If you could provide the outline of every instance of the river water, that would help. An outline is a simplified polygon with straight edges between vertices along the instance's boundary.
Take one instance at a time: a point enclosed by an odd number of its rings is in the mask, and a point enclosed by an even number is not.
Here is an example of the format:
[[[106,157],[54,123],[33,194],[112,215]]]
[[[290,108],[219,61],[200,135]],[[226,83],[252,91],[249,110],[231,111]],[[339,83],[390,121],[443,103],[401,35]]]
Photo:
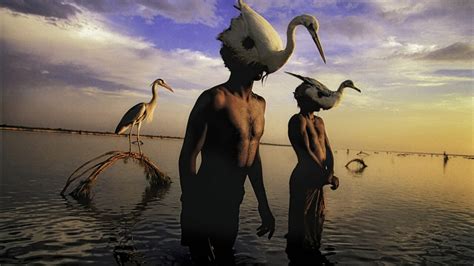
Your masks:
[[[182,140],[144,139],[143,150],[147,156],[172,177],[173,183],[169,188],[158,189],[149,186],[141,167],[130,160],[126,163],[119,161],[100,175],[94,187],[95,196],[91,202],[79,202],[69,197],[63,198],[59,194],[68,176],[81,164],[94,157],[111,150],[128,149],[127,138],[43,133],[0,131],[1,141],[0,216],[0,263],[79,264],[114,264],[117,260],[134,264],[171,265],[190,264],[187,249],[180,246],[179,202],[180,192],[177,163]],[[341,182],[340,188],[335,191],[325,188],[327,211],[321,250],[329,262],[343,264],[421,264],[472,264],[474,260],[474,161],[465,157],[451,157],[445,165],[441,156],[372,152],[363,157],[368,166],[363,172],[350,171],[343,166],[352,158],[360,158],[357,151],[335,150],[335,171]],[[290,174],[297,161],[291,147],[261,145],[265,183],[270,204],[277,222],[276,232],[272,240],[256,237],[255,232],[260,223],[254,194],[247,179],[245,197],[241,207],[239,235],[235,245],[237,263],[244,264],[286,265],[288,261],[284,252],[288,205],[288,183]]]

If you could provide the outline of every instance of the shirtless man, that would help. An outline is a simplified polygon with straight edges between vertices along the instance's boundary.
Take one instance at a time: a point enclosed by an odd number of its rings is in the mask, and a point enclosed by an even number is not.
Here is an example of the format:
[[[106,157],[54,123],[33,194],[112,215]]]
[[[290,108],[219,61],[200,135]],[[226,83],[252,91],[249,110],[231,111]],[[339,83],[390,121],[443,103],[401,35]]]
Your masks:
[[[338,178],[333,176],[334,170],[333,171],[334,164],[332,152],[325,129],[323,119],[313,114],[321,109],[319,105],[303,94],[298,92],[298,90],[303,90],[306,84],[302,84],[296,89],[295,96],[300,108],[300,112],[292,116],[289,122],[288,133],[290,141],[297,155],[298,163],[292,173],[290,180],[290,199],[287,241],[287,246],[286,251],[291,262],[297,264],[301,262],[307,262],[308,258],[314,257],[319,254],[319,250],[324,219],[324,207],[323,186],[327,184],[332,184],[332,189],[337,189],[339,182]]]
[[[258,202],[258,210],[263,224],[256,230],[259,237],[269,232],[268,239],[273,236],[275,221],[268,204],[262,177],[262,168],[259,152],[259,145],[264,129],[265,100],[251,91],[254,80],[262,79],[263,68],[255,65],[249,66],[241,63],[227,47],[223,46],[221,54],[226,66],[231,72],[228,81],[203,92],[197,100],[190,115],[179,160],[180,179],[182,192],[182,202],[181,225],[182,233],[181,244],[189,247],[193,261],[199,264],[205,264],[215,259],[217,264],[234,264],[233,247],[237,235],[239,223],[239,210],[244,194],[244,183],[248,174]],[[201,152],[201,164],[198,171],[196,167],[196,158]]]

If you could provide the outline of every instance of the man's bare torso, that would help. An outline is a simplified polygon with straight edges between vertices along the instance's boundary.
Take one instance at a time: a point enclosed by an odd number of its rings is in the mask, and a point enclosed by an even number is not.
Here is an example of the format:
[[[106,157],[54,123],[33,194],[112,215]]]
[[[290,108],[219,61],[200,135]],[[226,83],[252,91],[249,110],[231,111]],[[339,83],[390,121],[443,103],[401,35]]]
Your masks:
[[[208,98],[207,127],[206,138],[202,150],[202,161],[203,165],[212,164],[213,169],[217,169],[221,166],[240,168],[250,167],[254,162],[260,140],[263,134],[264,128],[264,120],[265,102],[263,98],[251,92],[247,100],[222,86],[218,86],[205,92]],[[223,162],[223,165],[218,164]],[[227,169],[227,172],[232,169]]]

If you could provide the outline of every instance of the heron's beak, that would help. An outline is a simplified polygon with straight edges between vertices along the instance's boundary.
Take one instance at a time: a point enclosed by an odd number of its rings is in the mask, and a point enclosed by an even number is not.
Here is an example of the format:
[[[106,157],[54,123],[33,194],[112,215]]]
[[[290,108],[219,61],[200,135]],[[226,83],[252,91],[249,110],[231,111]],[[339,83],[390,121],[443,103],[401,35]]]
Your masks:
[[[323,49],[318,36],[317,32],[313,29],[314,30],[309,30],[311,36],[316,45],[319,52],[325,64],[326,62],[326,61]]]
[[[358,88],[354,86],[351,87],[351,88],[359,92],[360,94],[361,92],[362,91]]]
[[[164,82],[162,83],[164,84],[161,84],[163,87],[171,91],[172,92],[174,92],[172,88],[167,84]]]

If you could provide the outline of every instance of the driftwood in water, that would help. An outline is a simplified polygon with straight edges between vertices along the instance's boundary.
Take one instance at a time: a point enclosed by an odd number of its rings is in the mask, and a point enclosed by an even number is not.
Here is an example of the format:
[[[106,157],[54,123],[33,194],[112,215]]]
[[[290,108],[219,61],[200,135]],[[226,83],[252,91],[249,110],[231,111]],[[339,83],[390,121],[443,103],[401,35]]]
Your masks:
[[[370,154],[363,151],[359,151],[361,152],[357,153],[357,155],[364,156],[369,156]]]
[[[98,176],[102,172],[119,160],[126,160],[130,158],[139,163],[144,169],[147,180],[153,185],[160,186],[168,186],[171,182],[170,177],[161,171],[149,158],[142,154],[134,152],[112,151],[103,154],[88,161],[75,170],[69,177],[65,185],[60,194],[64,196],[69,186],[77,180],[84,177],[89,173],[90,173],[85,179],[81,180],[75,188],[68,194],[75,198],[90,198],[92,197],[91,193],[92,187]]]
[[[346,164],[345,166],[347,170],[355,174],[362,174],[366,168],[367,166],[363,159],[357,158],[355,159],[353,159]],[[357,165],[356,169],[348,167],[352,164],[352,163],[356,163]]]
[[[367,167],[367,166],[363,159],[355,158],[357,159],[353,159],[346,164],[345,167],[348,168],[349,168],[349,165],[354,162],[358,163],[361,168],[363,168]]]

